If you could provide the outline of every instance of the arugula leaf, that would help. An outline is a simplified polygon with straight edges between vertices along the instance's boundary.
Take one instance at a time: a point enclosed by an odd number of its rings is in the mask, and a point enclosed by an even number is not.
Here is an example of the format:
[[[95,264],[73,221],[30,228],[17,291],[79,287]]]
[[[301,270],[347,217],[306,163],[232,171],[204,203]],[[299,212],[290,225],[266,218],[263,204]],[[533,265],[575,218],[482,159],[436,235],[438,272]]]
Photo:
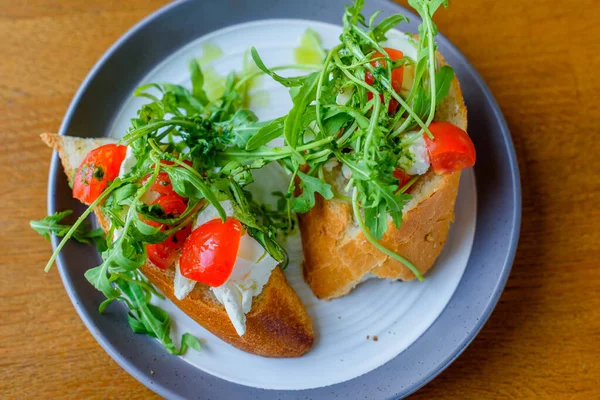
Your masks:
[[[435,94],[436,92],[435,102],[436,106],[440,104],[448,94],[454,77],[454,70],[448,66],[444,66],[436,73],[436,87]],[[430,110],[429,106],[431,102],[431,97],[421,85],[416,91],[413,106],[414,111],[421,119],[425,119]],[[410,127],[416,125],[416,122],[408,126]]]
[[[283,131],[287,144],[293,149],[295,149],[298,143],[298,136],[302,128],[301,125],[301,117],[307,108],[314,99],[317,86],[317,81],[319,77],[319,73],[315,72],[308,75],[303,79],[300,88],[294,88],[290,91],[292,96],[293,106],[285,118]]]
[[[328,137],[326,136],[338,135],[344,125],[352,121],[351,116],[345,113],[340,113],[328,118],[324,122],[324,129],[323,136]]]
[[[249,151],[255,150],[260,147],[267,144],[278,137],[282,135],[284,131],[284,125],[285,117],[281,117],[271,121],[266,125],[263,126],[250,138],[246,144],[245,149]]]
[[[347,20],[349,24],[355,25],[358,23],[365,24],[365,19],[361,12],[364,7],[364,0],[355,0],[354,5],[352,6],[346,6],[346,15],[350,18]],[[346,17],[344,21],[346,23]]]
[[[87,270],[84,275],[87,280],[98,290],[102,292],[107,299],[114,299],[118,297],[119,293],[110,283],[107,274],[108,264],[103,264],[103,265]]]
[[[385,18],[377,25],[373,28],[371,32],[371,36],[375,41],[379,42],[387,40],[386,33],[397,25],[402,22],[409,22],[408,18],[403,15],[399,14],[395,14],[389,16]]]
[[[452,67],[446,65],[441,67],[439,71],[436,74],[435,82],[436,84],[436,105],[439,105],[448,94],[454,77],[454,71]]]
[[[167,312],[149,302],[151,295],[144,285],[136,284],[140,281],[144,283],[141,277],[135,275],[129,279],[119,278],[114,281],[115,285],[119,289],[121,296],[125,297],[132,306],[128,318],[128,322],[134,333],[139,333],[146,334],[159,340],[170,353],[178,355],[185,353],[189,346],[200,351],[200,344],[198,340],[188,333],[183,335],[181,341],[181,345],[179,349],[175,347],[170,336],[171,321]]]
[[[284,77],[277,74],[272,70],[267,67],[263,62],[258,53],[255,47],[251,47],[251,55],[257,67],[262,71],[273,78],[276,81],[284,86],[289,87],[293,87],[301,85],[303,81],[304,77]]]
[[[207,105],[209,101],[207,96],[204,90],[204,76],[201,69],[200,65],[196,59],[192,59],[189,64],[189,68],[191,76],[192,88],[192,94],[203,106]]]
[[[333,198],[333,193],[330,185],[317,178],[308,175],[302,172],[298,172],[297,174],[301,181],[302,191],[301,195],[293,199],[292,204],[293,209],[295,212],[304,213],[310,210],[315,204],[315,193],[321,194],[325,199],[329,200]]]
[[[209,203],[215,207],[223,221],[226,219],[226,215],[216,196],[212,191],[208,183],[197,174],[185,168],[171,167],[165,167],[164,169],[168,174],[173,186],[174,191],[181,196],[188,198],[199,200],[206,198],[209,202]]]
[[[72,210],[65,210],[46,217],[41,220],[34,220],[30,221],[30,226],[37,232],[48,240],[50,240],[50,235],[52,234],[58,237],[62,237],[66,235],[68,231],[72,228],[73,225],[61,224],[61,221],[72,214]],[[71,237],[80,243],[87,244],[95,243],[100,252],[106,250],[106,238],[104,232],[99,228],[89,230],[86,225],[82,224],[76,228]]]
[[[366,224],[370,232],[377,240],[381,240],[383,236],[387,229],[387,204],[384,202],[379,202],[379,204],[374,207],[366,208],[364,210]]]
[[[416,93],[413,104],[413,109],[416,115],[417,115],[422,119],[426,118],[427,114],[429,111],[430,96],[426,93],[424,87],[419,87],[416,91]],[[412,126],[416,125],[416,122],[410,125]]]

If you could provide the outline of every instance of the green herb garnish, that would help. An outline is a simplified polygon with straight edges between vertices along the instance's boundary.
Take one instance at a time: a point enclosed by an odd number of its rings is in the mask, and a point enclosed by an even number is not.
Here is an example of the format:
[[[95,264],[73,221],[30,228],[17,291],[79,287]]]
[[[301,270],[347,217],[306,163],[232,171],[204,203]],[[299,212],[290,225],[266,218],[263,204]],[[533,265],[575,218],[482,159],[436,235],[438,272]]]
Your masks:
[[[50,235],[54,235],[58,237],[64,237],[72,227],[72,225],[61,222],[73,213],[71,210],[65,210],[46,217],[41,220],[36,221],[34,220],[30,221],[30,226],[37,232],[48,240],[50,240]],[[85,224],[80,224],[73,232],[71,237],[80,243],[89,244],[95,243],[99,251],[103,251],[107,249],[106,240],[106,236],[101,228],[92,229],[88,229]]]
[[[283,77],[265,65],[257,51],[252,49],[252,57],[260,69],[282,85],[290,88],[293,107],[287,115],[264,123],[243,149],[230,149],[225,152],[227,156],[248,162],[253,160],[276,161],[288,172],[292,180],[285,197],[290,221],[292,210],[303,214],[314,206],[316,193],[327,199],[335,197],[352,203],[355,219],[367,239],[377,248],[405,265],[421,280],[422,276],[413,264],[382,246],[379,242],[387,230],[390,218],[397,229],[401,226],[403,208],[412,197],[404,192],[419,178],[414,178],[401,189],[393,176],[394,170],[413,156],[407,150],[408,145],[424,134],[433,137],[427,126],[432,122],[437,106],[448,93],[454,74],[452,68],[445,66],[439,69],[435,57],[436,46],[434,40],[437,29],[431,18],[441,5],[448,6],[446,1],[410,0],[409,4],[417,11],[423,20],[419,28],[419,39],[416,43],[417,59],[407,57],[393,62],[381,44],[391,28],[408,19],[402,15],[391,15],[376,23],[377,13],[367,21],[361,13],[365,0],[358,0],[346,8],[343,20],[344,29],[340,37],[341,43],[322,56],[323,63],[319,70],[305,76]],[[403,96],[392,88],[392,68],[414,68],[414,80],[408,94]],[[324,164],[333,161],[351,173],[343,188],[332,187],[335,183],[325,175]],[[374,52],[383,53],[386,63],[385,67],[375,67],[371,63]],[[303,40],[304,48],[311,43],[317,48],[321,43],[308,31]],[[269,148],[264,145],[277,137],[284,137],[285,147]],[[364,80],[367,72],[373,75],[375,81],[370,85]],[[398,109],[388,113],[392,101],[398,103]],[[296,191],[296,185],[300,185],[301,191]]]

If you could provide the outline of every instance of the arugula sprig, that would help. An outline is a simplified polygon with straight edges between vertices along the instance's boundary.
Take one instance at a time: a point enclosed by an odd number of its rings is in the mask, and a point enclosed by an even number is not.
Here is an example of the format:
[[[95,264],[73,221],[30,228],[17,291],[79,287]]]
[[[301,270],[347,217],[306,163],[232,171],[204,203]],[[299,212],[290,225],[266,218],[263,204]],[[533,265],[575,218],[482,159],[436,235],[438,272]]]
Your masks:
[[[47,239],[45,240],[50,240],[50,236],[54,235],[58,237],[63,237],[68,233],[72,226],[61,222],[72,214],[72,210],[64,210],[39,220],[34,220],[30,221],[30,227]],[[95,244],[99,251],[103,251],[107,248],[105,232],[100,228],[90,229],[84,224],[80,224],[72,234],[72,238],[76,240],[77,242],[85,244]]]
[[[421,280],[421,275],[417,268],[409,261],[391,252],[379,243],[388,228],[390,220],[398,229],[401,225],[403,208],[412,197],[405,192],[419,177],[415,177],[401,188],[393,175],[403,160],[412,159],[409,149],[409,145],[424,134],[433,137],[427,126],[433,121],[437,107],[448,93],[455,72],[449,67],[438,67],[435,56],[436,45],[434,39],[438,29],[431,18],[441,5],[447,6],[447,2],[438,0],[409,0],[422,19],[418,40],[412,39],[417,49],[417,59],[406,56],[400,60],[392,61],[382,44],[391,29],[408,19],[402,15],[391,15],[379,20],[378,12],[368,20],[362,15],[364,0],[357,0],[351,5],[346,7],[340,43],[328,52],[319,71],[303,76],[287,77],[277,74],[274,68],[267,67],[256,50],[252,49],[252,56],[259,69],[290,90],[293,106],[287,115],[263,123],[244,149],[233,148],[225,151],[225,155],[247,162],[260,159],[267,162],[276,161],[291,175],[291,182],[285,197],[289,221],[292,211],[303,213],[309,211],[315,204],[317,195],[329,199],[336,197],[351,204],[355,220],[368,240],[377,248],[405,265]],[[403,66],[414,70],[414,78],[408,94],[397,93],[392,86],[392,70]],[[267,147],[268,142],[279,137],[284,137],[285,146],[277,148]],[[386,64],[372,65],[375,52],[381,53]],[[347,171],[347,179],[341,187],[338,178],[343,170]],[[387,111],[393,101],[400,105],[395,114]],[[374,83],[368,84],[365,80],[366,72],[374,76]]]

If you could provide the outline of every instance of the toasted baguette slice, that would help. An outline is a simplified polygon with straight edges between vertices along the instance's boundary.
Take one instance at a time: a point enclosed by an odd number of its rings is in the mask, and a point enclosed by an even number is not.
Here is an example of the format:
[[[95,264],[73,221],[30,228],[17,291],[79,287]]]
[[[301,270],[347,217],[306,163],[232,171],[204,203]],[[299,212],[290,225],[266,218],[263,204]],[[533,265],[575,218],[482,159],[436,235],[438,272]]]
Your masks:
[[[315,295],[321,299],[331,299],[345,295],[357,285],[367,279],[374,277],[407,280],[415,279],[415,275],[403,264],[389,257],[370,244],[355,224],[351,204],[335,199],[327,201],[318,195],[315,207],[307,213],[299,216],[304,254],[305,258],[303,269],[304,277]],[[411,191],[413,198],[404,208],[402,226],[397,230],[391,221],[381,243],[389,249],[403,256],[414,264],[423,275],[434,264],[444,245],[453,215],[460,176],[460,172],[444,175],[436,175],[431,170],[415,183]],[[459,83],[455,76],[448,95],[439,106],[434,120],[450,122],[466,131],[467,125],[467,113]],[[436,55],[439,63],[445,65],[445,60],[438,51]]]
[[[270,278],[260,295],[254,298],[251,311],[247,314],[246,331],[243,336],[238,336],[224,308],[216,299],[207,285],[197,284],[191,293],[181,301],[174,296],[173,286],[174,280],[174,268],[163,271],[148,261],[140,268],[144,275],[167,297],[181,309],[201,325],[223,340],[244,351],[266,357],[297,357],[307,352],[312,346],[314,339],[312,322],[299,298],[287,282],[282,270],[278,267],[273,270]],[[45,133],[40,136],[46,144],[58,152],[65,171],[71,184],[75,171],[89,151],[105,144],[114,143],[114,139],[85,139]],[[96,209],[95,213],[102,228],[108,232],[110,221]]]

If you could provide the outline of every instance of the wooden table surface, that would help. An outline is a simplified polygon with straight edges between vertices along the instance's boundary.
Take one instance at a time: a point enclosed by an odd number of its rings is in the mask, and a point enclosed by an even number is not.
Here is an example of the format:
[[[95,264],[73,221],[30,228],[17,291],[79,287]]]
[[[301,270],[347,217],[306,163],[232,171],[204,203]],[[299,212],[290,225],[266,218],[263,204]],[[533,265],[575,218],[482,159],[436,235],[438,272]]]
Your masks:
[[[435,18],[441,31],[455,43],[483,76],[498,101],[510,126],[520,163],[523,188],[523,220],[520,244],[511,276],[495,312],[470,347],[439,377],[416,394],[413,398],[553,398],[586,399],[600,398],[600,199],[600,53],[600,3],[594,0],[571,2],[557,0],[458,0]],[[36,136],[43,131],[57,131],[70,100],[90,68],[113,42],[138,21],[164,4],[166,0],[30,0],[22,1],[0,0],[0,172],[2,187],[0,194],[0,312],[0,398],[151,398],[155,395],[120,368],[93,339],[75,312],[56,270],[46,275],[41,271],[51,252],[50,245],[28,227],[28,220],[45,216],[48,167],[51,153]]]

